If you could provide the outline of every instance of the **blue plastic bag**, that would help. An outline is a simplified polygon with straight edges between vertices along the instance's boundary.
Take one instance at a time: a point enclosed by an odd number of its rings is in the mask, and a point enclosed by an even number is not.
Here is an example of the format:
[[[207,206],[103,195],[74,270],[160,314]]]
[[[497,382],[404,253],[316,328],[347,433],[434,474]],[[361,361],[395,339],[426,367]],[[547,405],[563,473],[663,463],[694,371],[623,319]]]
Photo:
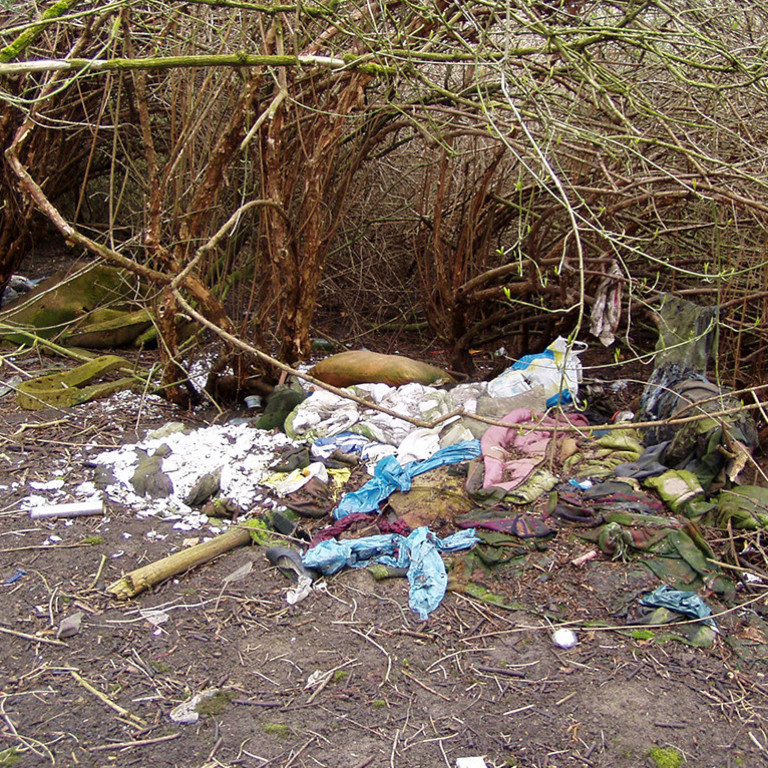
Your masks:
[[[442,448],[427,460],[410,462],[403,467],[394,456],[387,456],[379,461],[374,470],[374,477],[359,489],[346,494],[333,512],[334,519],[340,519],[354,512],[367,513],[377,511],[380,503],[396,491],[406,492],[410,490],[412,478],[437,467],[456,463],[475,458],[481,454],[480,441],[470,440]]]
[[[303,565],[324,575],[332,575],[346,567],[360,568],[376,562],[392,567],[406,569],[410,586],[409,606],[424,620],[438,607],[446,591],[448,578],[440,552],[452,552],[469,548],[479,541],[474,529],[461,530],[441,540],[425,526],[413,530],[407,538],[399,534],[383,534],[355,539],[321,541],[301,558]]]

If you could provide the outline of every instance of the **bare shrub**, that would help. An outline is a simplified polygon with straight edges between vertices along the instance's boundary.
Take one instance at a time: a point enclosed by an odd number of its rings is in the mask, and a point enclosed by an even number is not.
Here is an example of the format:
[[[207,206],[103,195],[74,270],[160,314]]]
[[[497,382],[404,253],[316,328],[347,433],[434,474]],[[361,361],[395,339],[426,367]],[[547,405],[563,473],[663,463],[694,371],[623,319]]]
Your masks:
[[[454,367],[471,369],[470,347],[506,339],[520,352],[557,332],[585,335],[600,286],[608,281],[623,286],[624,318],[616,333],[631,348],[634,316],[668,290],[722,306],[725,360],[743,376],[764,360],[766,176],[765,65],[761,44],[768,14],[763,4],[685,0],[669,5],[635,2],[400,3],[268,8],[247,2],[169,4],[155,0],[118,7],[92,0],[44,27],[21,21],[0,57],[6,112],[0,137],[6,150],[2,181],[8,194],[0,240],[0,284],[16,265],[33,204],[76,245],[135,270],[156,285],[155,315],[164,340],[165,384],[174,401],[185,400],[185,375],[174,325],[178,310],[196,311],[225,331],[291,361],[306,355],[317,299],[347,322],[351,340],[391,321],[426,324],[451,349]],[[241,382],[264,367],[230,340],[216,370],[231,366]]]

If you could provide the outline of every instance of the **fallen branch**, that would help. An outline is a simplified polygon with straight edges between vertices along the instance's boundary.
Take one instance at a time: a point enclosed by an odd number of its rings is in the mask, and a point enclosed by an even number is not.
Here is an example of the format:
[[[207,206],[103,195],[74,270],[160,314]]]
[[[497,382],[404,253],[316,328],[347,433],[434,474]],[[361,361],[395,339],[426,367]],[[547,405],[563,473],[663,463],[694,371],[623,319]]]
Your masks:
[[[312,66],[331,69],[349,69],[372,75],[384,75],[396,73],[395,68],[374,63],[364,57],[346,57],[342,58],[316,55],[276,55],[236,53],[228,54],[164,56],[142,58],[86,59],[77,58],[61,59],[40,59],[22,62],[0,63],[0,75],[15,75],[55,71],[74,72],[87,71],[92,72],[138,70],[159,70],[221,66],[225,67],[291,67]]]
[[[134,597],[143,591],[177,574],[195,567],[211,560],[221,554],[251,542],[251,528],[239,526],[234,527],[207,542],[199,544],[132,571],[107,587],[106,591],[117,599],[124,600]]]
[[[59,20],[81,0],[60,0],[42,13],[40,21],[34,23],[26,29],[13,41],[0,51],[0,62],[8,62],[17,57],[31,44],[39,37],[48,25]]]
[[[88,750],[92,752],[127,749],[140,746],[150,745],[173,740],[181,736],[180,731],[169,735],[148,739],[114,743],[95,746],[91,746]]]

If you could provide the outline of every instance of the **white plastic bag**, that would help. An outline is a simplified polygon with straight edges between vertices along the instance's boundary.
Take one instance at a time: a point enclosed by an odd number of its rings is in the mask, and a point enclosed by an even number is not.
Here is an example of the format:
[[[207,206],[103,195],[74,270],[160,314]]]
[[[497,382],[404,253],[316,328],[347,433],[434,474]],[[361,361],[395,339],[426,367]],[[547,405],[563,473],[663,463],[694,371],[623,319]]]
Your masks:
[[[528,385],[528,388],[543,387],[544,395],[547,399],[547,406],[555,405],[559,402],[568,402],[575,400],[582,377],[582,366],[579,355],[585,351],[588,345],[582,342],[575,342],[569,346],[568,340],[559,335],[542,353],[525,356],[504,372],[501,376],[489,383],[489,393],[493,383],[502,380],[501,385],[515,381],[512,374],[519,374]]]
[[[487,394],[494,398],[507,398],[531,390],[531,386],[528,382],[523,372],[512,368],[508,368],[499,376],[488,382],[487,390]]]

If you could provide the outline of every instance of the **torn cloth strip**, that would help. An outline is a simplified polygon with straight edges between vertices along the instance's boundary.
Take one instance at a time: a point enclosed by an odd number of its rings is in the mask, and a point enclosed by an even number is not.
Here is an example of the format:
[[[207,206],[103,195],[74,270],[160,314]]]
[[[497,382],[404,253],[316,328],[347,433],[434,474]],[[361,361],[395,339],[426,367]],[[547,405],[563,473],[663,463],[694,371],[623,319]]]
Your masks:
[[[381,534],[358,539],[330,540],[321,542],[307,551],[302,560],[303,566],[329,576],[347,567],[361,568],[376,562],[395,568],[405,568],[410,585],[409,606],[424,620],[439,605],[446,591],[448,579],[441,553],[456,551],[469,548],[479,541],[473,528],[460,531],[441,540],[425,526],[416,529],[407,537],[397,534]]]
[[[428,460],[409,462],[403,467],[394,456],[387,456],[379,461],[374,470],[374,477],[359,489],[345,495],[333,512],[333,516],[338,520],[353,512],[370,512],[377,511],[380,503],[396,491],[406,492],[410,490],[412,478],[418,475],[438,467],[473,459],[480,455],[480,443],[476,440],[468,440],[440,449]]]

